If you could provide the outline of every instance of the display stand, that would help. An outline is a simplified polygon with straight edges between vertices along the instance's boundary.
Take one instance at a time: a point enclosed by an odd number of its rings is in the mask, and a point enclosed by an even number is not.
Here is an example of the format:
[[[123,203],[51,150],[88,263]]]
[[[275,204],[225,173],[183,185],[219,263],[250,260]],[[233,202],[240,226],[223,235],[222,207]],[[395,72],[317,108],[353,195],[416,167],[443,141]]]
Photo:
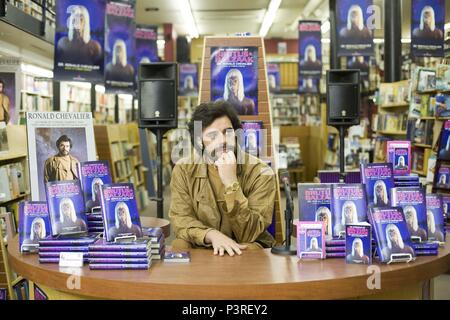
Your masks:
[[[246,116],[240,116],[241,120],[263,121],[263,129],[267,131],[266,141],[268,141],[267,152],[267,159],[271,162],[273,171],[277,174],[277,166],[272,137],[272,117],[270,105],[268,86],[264,43],[263,38],[259,37],[205,37],[199,87],[199,104],[211,101],[211,63],[210,59],[211,51],[211,47],[258,47],[258,115]],[[279,244],[283,241],[283,234],[281,217],[280,190],[278,176],[276,179],[276,194],[274,206],[275,218],[275,239]]]

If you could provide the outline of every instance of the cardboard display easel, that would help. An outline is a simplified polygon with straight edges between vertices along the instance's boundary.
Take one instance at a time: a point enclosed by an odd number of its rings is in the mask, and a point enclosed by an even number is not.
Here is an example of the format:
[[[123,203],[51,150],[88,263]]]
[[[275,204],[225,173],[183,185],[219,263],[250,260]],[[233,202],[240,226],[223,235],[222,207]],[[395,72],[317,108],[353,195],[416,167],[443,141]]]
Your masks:
[[[211,47],[258,47],[258,115],[246,116],[240,116],[240,120],[257,120],[263,122],[263,127],[268,135],[264,138],[267,143],[267,158],[271,161],[276,177],[276,184],[277,184],[274,208],[275,220],[275,238],[278,243],[283,242],[283,224],[281,218],[280,191],[276,159],[274,152],[274,145],[272,139],[272,120],[267,79],[267,74],[265,58],[264,40],[260,37],[205,37],[203,49],[203,54],[200,78],[199,87],[199,103],[209,102],[211,99],[210,84],[211,64],[210,59],[211,51]]]

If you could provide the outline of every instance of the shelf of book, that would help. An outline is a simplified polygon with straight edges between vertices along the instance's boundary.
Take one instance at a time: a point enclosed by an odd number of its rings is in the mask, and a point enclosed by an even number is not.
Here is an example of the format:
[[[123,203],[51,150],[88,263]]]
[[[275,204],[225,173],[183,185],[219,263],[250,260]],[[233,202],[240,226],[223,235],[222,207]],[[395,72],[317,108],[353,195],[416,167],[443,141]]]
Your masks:
[[[394,135],[392,136],[406,135],[406,131],[400,131],[396,132],[392,131],[393,132],[385,131],[377,131],[379,130],[375,131],[377,133],[383,135]]]
[[[428,148],[431,149],[432,147],[431,145],[421,144],[413,144],[413,146],[424,148]]]
[[[14,198],[6,200],[0,201],[0,206],[4,206],[12,203],[15,202],[23,200],[29,196],[31,195],[28,193],[25,194],[22,194],[14,197]]]
[[[424,172],[415,170],[411,170],[412,173],[415,173],[419,175],[419,176],[426,177],[426,174]]]
[[[404,103],[392,104],[381,105],[378,107],[383,108],[402,108],[409,107],[409,103],[405,103],[407,102]]]

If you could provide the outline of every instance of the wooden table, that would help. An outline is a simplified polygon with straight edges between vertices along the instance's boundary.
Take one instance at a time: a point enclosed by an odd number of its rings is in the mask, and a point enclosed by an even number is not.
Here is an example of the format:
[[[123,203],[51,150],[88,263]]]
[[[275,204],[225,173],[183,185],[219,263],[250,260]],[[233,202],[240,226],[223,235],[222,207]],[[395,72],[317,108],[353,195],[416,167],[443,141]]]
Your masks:
[[[166,239],[170,237],[170,222],[169,220],[153,217],[147,217],[141,216],[140,218],[142,226],[147,228],[151,227],[155,228],[157,227],[161,228]]]
[[[450,238],[444,248],[440,248],[439,256],[429,257],[418,257],[416,261],[409,264],[383,265],[375,264],[370,267],[381,272],[381,289],[368,289],[367,282],[369,275],[367,266],[346,264],[343,259],[329,259],[321,261],[299,261],[297,257],[284,257],[271,254],[269,249],[244,252],[241,256],[229,257],[214,256],[210,250],[191,250],[191,262],[184,264],[170,264],[155,260],[149,271],[90,271],[87,265],[73,272],[61,269],[55,264],[39,264],[37,255],[20,255],[18,248],[18,240],[16,236],[8,248],[11,266],[16,273],[37,284],[46,291],[51,290],[57,292],[52,297],[61,298],[157,299],[329,299],[369,297],[384,298],[422,298],[423,284],[450,269]],[[74,273],[80,289],[69,289],[67,283],[73,280]]]

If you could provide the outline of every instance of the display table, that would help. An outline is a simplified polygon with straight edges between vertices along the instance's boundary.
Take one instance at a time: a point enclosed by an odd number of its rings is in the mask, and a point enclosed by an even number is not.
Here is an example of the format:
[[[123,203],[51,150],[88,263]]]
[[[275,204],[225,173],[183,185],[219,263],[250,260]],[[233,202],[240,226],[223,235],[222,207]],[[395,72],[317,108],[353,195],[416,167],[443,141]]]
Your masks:
[[[165,238],[169,238],[170,236],[170,221],[165,219],[158,218],[152,217],[147,217],[141,216],[140,218],[142,226],[147,228],[151,227],[156,228],[161,228],[163,232]]]
[[[422,298],[422,289],[429,285],[428,281],[450,269],[450,239],[444,248],[440,248],[440,256],[428,257],[418,257],[416,261],[409,264],[382,265],[374,264],[369,270],[367,266],[346,264],[343,259],[329,259],[321,261],[299,261],[297,257],[284,257],[271,254],[269,249],[262,250],[246,251],[240,256],[228,257],[214,256],[211,250],[191,249],[191,262],[182,264],[166,263],[162,261],[154,261],[149,271],[91,271],[87,265],[74,270],[65,270],[54,264],[39,264],[37,255],[23,255],[19,252],[17,236],[8,247],[11,266],[16,273],[37,284],[52,298],[165,299],[323,299],[356,298],[367,296],[379,298]],[[380,289],[369,290],[367,283],[374,271],[380,271]],[[79,284],[74,286],[69,283]]]

